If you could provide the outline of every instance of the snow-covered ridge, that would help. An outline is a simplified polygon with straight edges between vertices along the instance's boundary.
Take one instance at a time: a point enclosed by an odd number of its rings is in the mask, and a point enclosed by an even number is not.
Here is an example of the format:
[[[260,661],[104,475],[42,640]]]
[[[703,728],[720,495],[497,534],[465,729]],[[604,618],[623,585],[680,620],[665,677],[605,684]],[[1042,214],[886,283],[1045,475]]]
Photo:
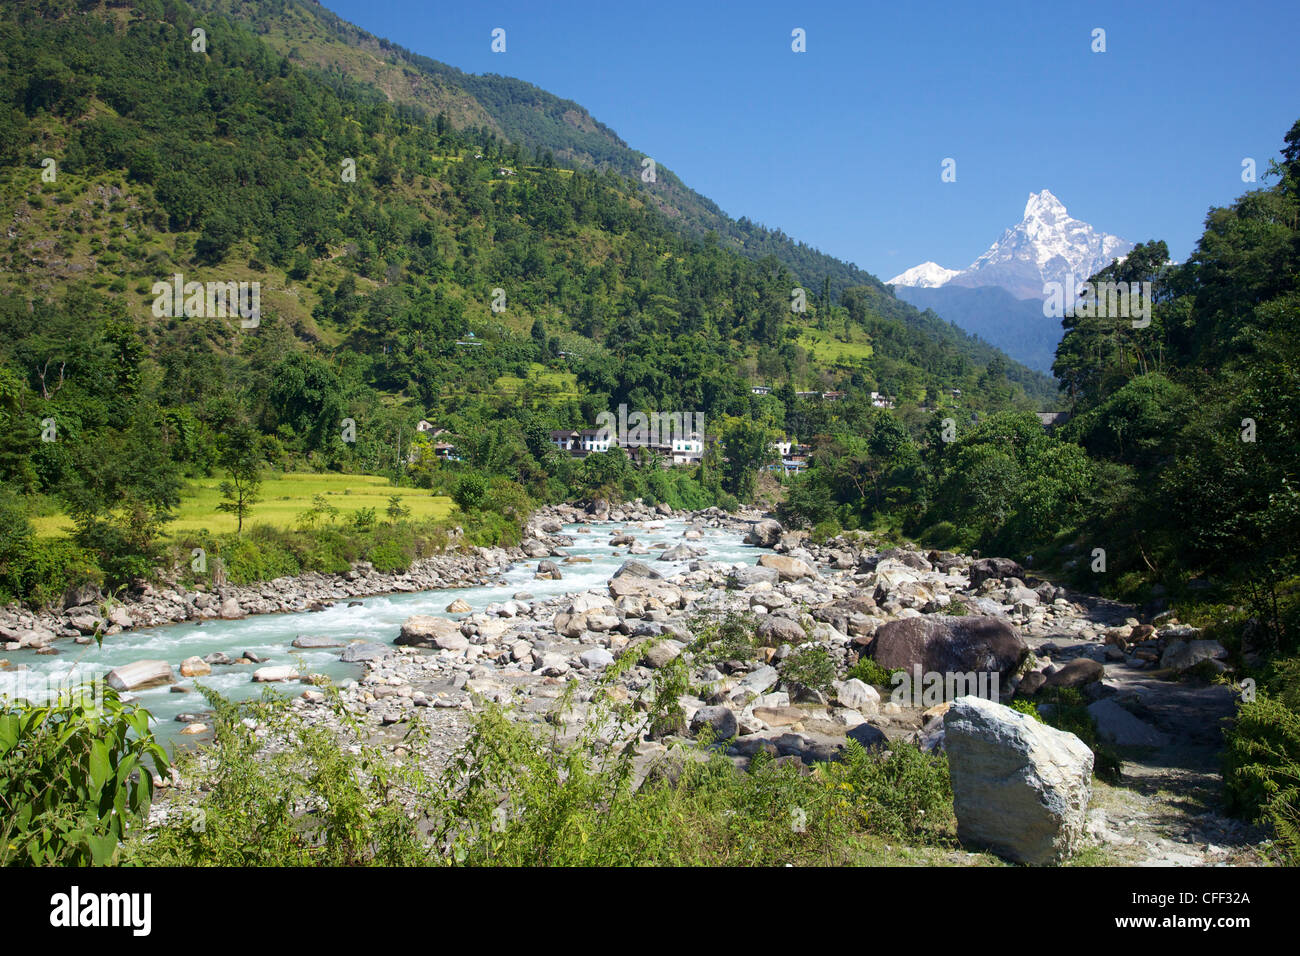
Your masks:
[[[1048,282],[1082,282],[1117,258],[1124,256],[1134,247],[1132,242],[1097,230],[1087,223],[1070,217],[1064,204],[1047,189],[1029,195],[1021,222],[1009,229],[966,269],[949,270],[932,262],[923,263],[888,281],[894,285],[934,288],[946,285],[969,287],[996,286],[1006,289],[1018,298],[1042,298],[1044,284]]]

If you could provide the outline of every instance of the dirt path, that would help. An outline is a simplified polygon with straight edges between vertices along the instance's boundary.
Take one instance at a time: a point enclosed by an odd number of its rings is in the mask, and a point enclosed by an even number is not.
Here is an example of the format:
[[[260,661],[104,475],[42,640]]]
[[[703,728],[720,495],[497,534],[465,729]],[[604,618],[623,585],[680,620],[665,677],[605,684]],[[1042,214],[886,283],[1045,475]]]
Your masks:
[[[1114,745],[1122,760],[1122,779],[1115,785],[1096,782],[1087,824],[1095,852],[1084,856],[1090,862],[1143,866],[1267,865],[1267,832],[1224,814],[1225,798],[1221,764],[1223,721],[1235,712],[1235,692],[1227,685],[1181,682],[1168,673],[1131,660],[1105,662],[1108,709],[1116,704],[1124,713],[1111,710],[1130,735],[1149,738],[1144,745]],[[1115,626],[1137,616],[1136,608],[1099,597],[1072,594],[1070,599],[1087,610],[1089,619],[1101,628]],[[1050,656],[1058,663],[1080,656],[1096,656],[1097,643],[1060,633],[1029,640],[1030,646],[1056,645]],[[1138,723],[1128,724],[1127,714]],[[1099,719],[1104,734],[1107,723]]]

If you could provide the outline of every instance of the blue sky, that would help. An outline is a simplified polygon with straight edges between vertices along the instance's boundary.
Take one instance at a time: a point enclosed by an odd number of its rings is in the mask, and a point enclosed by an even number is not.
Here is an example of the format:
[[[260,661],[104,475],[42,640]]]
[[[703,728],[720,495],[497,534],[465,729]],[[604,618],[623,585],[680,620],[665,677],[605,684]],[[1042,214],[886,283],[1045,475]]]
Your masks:
[[[1300,110],[1300,4],[1289,2],[926,2],[862,3],[562,2],[383,0],[323,0],[339,16],[403,46],[468,71],[513,75],[582,104],[633,147],[653,157],[735,217],[747,216],[886,278],[929,258],[951,268],[965,267],[1022,214],[1028,193],[1051,188],[1074,216],[1133,241],[1163,238],[1179,261],[1191,253],[1209,207],[1228,203],[1252,186],[1242,182],[1242,159],[1253,157],[1261,177]],[[491,53],[491,30],[506,29],[507,52]],[[791,30],[806,30],[807,53],[791,52]],[[941,183],[941,161],[956,159],[956,182]],[[1106,30],[1106,53],[1091,52],[1093,28]]]

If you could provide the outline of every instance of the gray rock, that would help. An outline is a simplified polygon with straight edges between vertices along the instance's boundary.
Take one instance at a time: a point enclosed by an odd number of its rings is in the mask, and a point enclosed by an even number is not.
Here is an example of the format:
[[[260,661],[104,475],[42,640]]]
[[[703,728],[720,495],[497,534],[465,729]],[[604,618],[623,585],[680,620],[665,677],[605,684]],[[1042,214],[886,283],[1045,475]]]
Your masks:
[[[598,647],[583,651],[579,658],[583,665],[589,669],[598,671],[603,670],[615,661],[614,655],[604,648]]]
[[[736,736],[738,731],[738,724],[736,716],[730,709],[724,706],[717,705],[701,707],[692,717],[689,725],[692,735],[699,736],[701,729],[707,725],[712,729],[713,739],[717,741],[726,741]]]
[[[907,671],[910,675],[918,665],[923,673],[998,673],[1003,680],[1009,677],[1028,651],[1028,647],[1014,628],[1003,619],[980,615],[950,616],[936,614],[892,620],[878,628],[871,646],[871,656],[886,669]]]
[[[768,548],[774,547],[780,539],[784,532],[783,526],[777,521],[773,519],[763,519],[754,523],[744,540],[748,544]]]
[[[863,722],[849,729],[846,735],[848,739],[855,740],[865,748],[881,747],[887,744],[886,735],[880,730],[869,723]]]
[[[771,615],[767,615],[761,620],[756,629],[756,638],[763,644],[767,646],[778,646],[783,643],[800,644],[807,640],[807,636],[801,625],[792,619]]]
[[[1047,677],[1044,686],[1048,688],[1077,688],[1102,680],[1105,676],[1105,665],[1089,658],[1080,657],[1068,662]]]
[[[331,637],[315,635],[298,635],[292,643],[292,646],[301,649],[324,648],[331,648],[343,646],[343,642]]]
[[[347,645],[340,656],[341,662],[352,663],[381,659],[388,656],[392,653],[392,649],[384,645],[372,642],[358,641]]]
[[[1170,740],[1165,734],[1139,719],[1113,700],[1105,699],[1090,704],[1087,709],[1096,721],[1098,733],[1102,738],[1120,746],[1159,747],[1166,745]]]
[[[969,696],[957,699],[944,717],[945,746],[948,756],[959,838],[965,843],[987,847],[1012,860],[1032,865],[1055,864],[1072,852],[1083,833],[1090,795],[1093,753],[1080,739],[998,704]]]
[[[992,579],[1023,578],[1025,572],[1019,564],[1012,560],[1005,558],[982,558],[973,562],[968,569],[971,588],[978,588],[984,581]]]
[[[1167,645],[1161,657],[1161,666],[1178,672],[1189,669],[1206,660],[1224,660],[1227,656],[1227,651],[1219,642],[1212,640],[1195,639],[1193,640],[1175,640]]]

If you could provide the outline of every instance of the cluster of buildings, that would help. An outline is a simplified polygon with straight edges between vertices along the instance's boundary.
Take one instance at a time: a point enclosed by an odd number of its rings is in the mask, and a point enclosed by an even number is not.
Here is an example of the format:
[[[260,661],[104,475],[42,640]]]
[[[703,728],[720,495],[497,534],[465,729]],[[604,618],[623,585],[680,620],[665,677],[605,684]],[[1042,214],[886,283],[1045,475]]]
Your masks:
[[[847,396],[847,392],[836,390],[823,392],[813,391],[796,391],[795,395],[797,399],[805,401],[815,401],[836,402],[844,400]],[[894,399],[873,390],[870,395],[873,406],[883,408],[891,408],[895,407]],[[758,396],[770,395],[774,389],[767,385],[753,385],[751,389],[751,394]]]
[[[589,428],[578,430],[554,430],[550,432],[551,444],[574,457],[584,457],[589,454],[609,451],[613,446],[622,447],[637,464],[642,464],[657,456],[662,465],[692,465],[701,463],[707,448],[717,444],[717,436],[691,432],[665,440],[641,439],[623,436],[604,428]],[[787,474],[799,473],[807,467],[808,446],[800,445],[792,436],[783,436],[771,444],[771,451],[781,459],[768,465],[769,471]]]

